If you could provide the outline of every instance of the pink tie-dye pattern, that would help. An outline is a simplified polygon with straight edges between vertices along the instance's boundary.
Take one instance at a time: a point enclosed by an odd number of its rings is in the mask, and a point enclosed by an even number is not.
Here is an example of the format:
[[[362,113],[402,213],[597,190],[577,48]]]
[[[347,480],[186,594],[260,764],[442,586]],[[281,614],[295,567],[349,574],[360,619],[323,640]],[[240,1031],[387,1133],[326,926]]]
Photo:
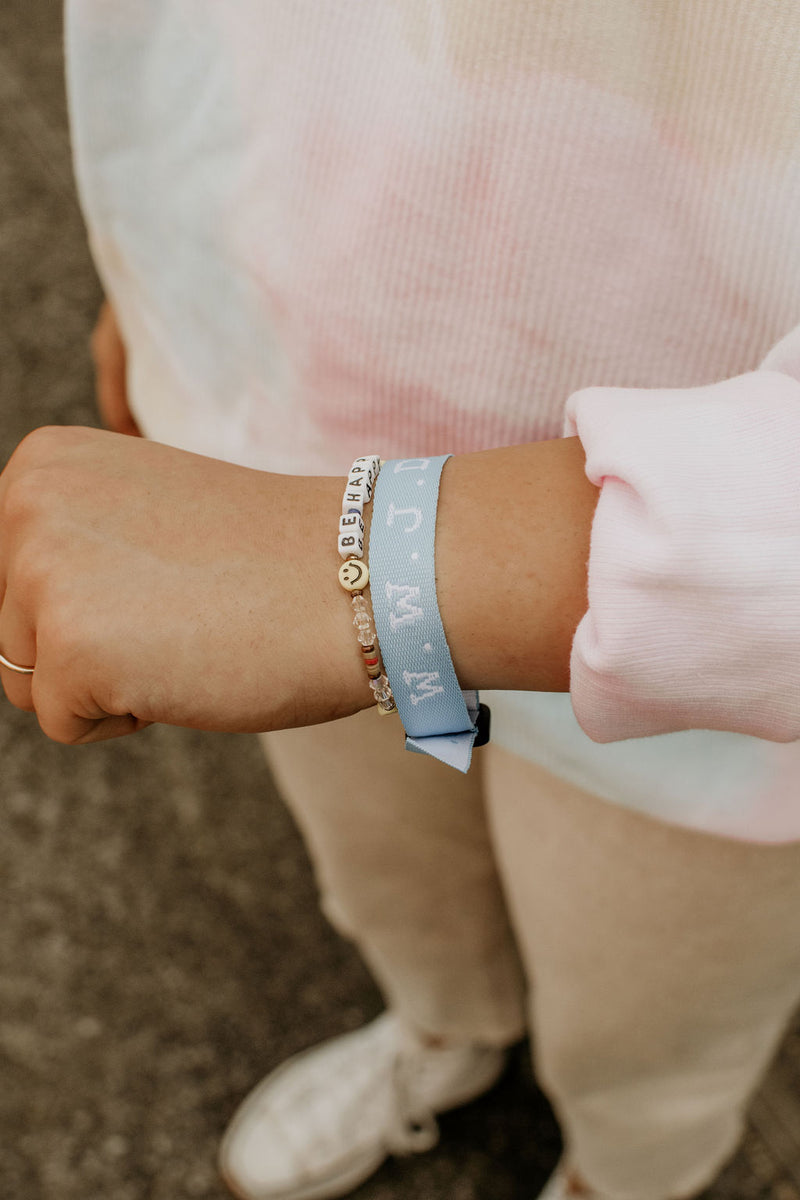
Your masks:
[[[696,420],[707,429],[708,385],[754,368],[778,340],[763,366],[798,377],[798,335],[783,337],[800,320],[799,147],[785,151],[787,119],[766,152],[753,130],[740,142],[721,95],[699,123],[681,121],[662,101],[668,80],[621,71],[618,86],[609,63],[583,77],[563,54],[558,69],[495,59],[463,71],[434,38],[423,62],[404,35],[401,0],[355,5],[309,0],[204,6],[202,21],[187,0],[140,0],[125,39],[108,19],[110,0],[75,0],[72,11],[76,148],[84,201],[101,272],[122,313],[131,348],[133,401],[150,435],[266,469],[336,473],[365,448],[391,455],[455,451],[559,435],[567,396],[585,387],[571,409],[589,455],[618,456],[618,467],[599,477],[607,501],[593,532],[591,609],[574,647],[573,701],[583,723],[595,738],[636,736],[713,721],[768,737],[796,736],[793,702],[800,666],[791,629],[770,609],[772,639],[749,673],[761,703],[757,727],[748,727],[748,705],[725,694],[739,679],[733,662],[712,696],[694,686],[689,651],[746,626],[747,571],[739,573],[747,506],[771,494],[770,465],[721,454],[713,426],[703,486],[732,492],[732,525],[716,514],[727,592],[712,605],[695,571],[698,541],[688,524],[671,547],[663,594],[653,593],[640,560],[661,543],[668,514],[697,505],[702,489],[679,468]],[[679,788],[693,812],[676,818],[678,794],[657,793],[649,811],[713,831],[773,840],[800,836],[800,807],[794,802],[800,746],[742,738],[737,743],[746,789],[707,801],[689,766]],[[604,752],[566,719],[551,728],[566,764],[582,756],[596,768]],[[791,63],[776,63],[762,96],[777,117],[795,110]],[[755,417],[774,400],[775,378],[767,371],[750,376]],[[651,798],[626,791],[626,765],[620,757],[609,794],[646,808]],[[681,753],[678,732],[653,748],[654,763]],[[510,748],[531,754],[535,731],[531,723]],[[575,5],[563,5],[563,39],[576,31]],[[787,515],[776,497],[762,539]],[[610,613],[623,658],[607,656]],[[670,591],[689,598],[681,616],[668,603]],[[637,503],[639,477],[648,483],[648,505]],[[761,628],[740,635],[763,647]],[[492,22],[490,3],[471,19]],[[791,444],[790,422],[776,442]],[[772,128],[767,106],[757,121]],[[121,144],[118,121],[131,124]]]
[[[238,66],[244,128],[242,175],[231,197],[231,238],[236,259],[250,264],[268,321],[294,371],[286,403],[307,415],[318,444],[329,447],[331,464],[340,464],[363,437],[379,439],[389,453],[470,449],[558,435],[565,395],[589,383],[681,386],[731,375],[752,365],[784,329],[782,314],[758,311],[744,289],[699,242],[697,230],[713,220],[719,195],[708,189],[707,167],[635,103],[564,75],[502,77],[475,85],[443,70],[426,75],[401,39],[382,38],[380,78],[363,66],[363,39],[339,38],[336,57],[320,69],[320,42],[332,32],[324,23],[293,49],[287,66],[267,74],[251,31],[231,19],[227,30]],[[275,412],[261,403],[248,424],[250,435],[275,452]],[[264,114],[272,112],[280,97],[281,120],[264,130]],[[302,104],[293,105],[290,88],[303,79]],[[566,113],[574,113],[568,141],[562,135]],[[718,318],[710,328],[705,316],[711,309]]]

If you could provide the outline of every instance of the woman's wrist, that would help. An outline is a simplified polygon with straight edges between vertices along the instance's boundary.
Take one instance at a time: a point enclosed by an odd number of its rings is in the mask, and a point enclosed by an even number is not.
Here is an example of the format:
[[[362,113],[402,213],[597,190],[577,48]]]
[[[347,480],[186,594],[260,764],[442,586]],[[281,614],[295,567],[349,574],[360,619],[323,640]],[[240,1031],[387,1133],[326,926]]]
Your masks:
[[[586,583],[591,525],[599,490],[586,479],[584,454],[579,438],[569,438],[456,456],[448,461],[442,475],[437,527],[436,585],[442,619],[459,682],[463,688],[568,691],[570,653],[575,630],[587,608]]]
[[[447,461],[442,474],[436,530],[436,586],[442,621],[461,688],[569,691],[569,660],[575,630],[587,608],[586,583],[591,525],[599,490],[586,479],[584,454],[579,438],[569,438],[454,456]],[[352,631],[350,607],[337,584],[335,546],[331,532],[325,558],[330,577],[329,600],[335,601],[335,611],[328,613],[341,641],[334,656],[340,673],[342,713],[368,707],[372,701]],[[341,478],[312,481],[328,514],[328,529],[336,529],[342,482]],[[365,562],[370,560],[371,505],[365,511]]]

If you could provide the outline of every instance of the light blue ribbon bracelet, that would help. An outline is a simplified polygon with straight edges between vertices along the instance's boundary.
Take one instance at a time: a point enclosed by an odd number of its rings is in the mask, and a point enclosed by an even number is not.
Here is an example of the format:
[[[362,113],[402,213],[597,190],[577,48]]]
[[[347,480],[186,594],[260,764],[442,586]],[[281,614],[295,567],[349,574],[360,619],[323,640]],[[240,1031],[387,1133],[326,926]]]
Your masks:
[[[480,703],[477,691],[460,690],[439,612],[435,581],[435,539],[438,496],[442,468],[450,455],[435,457],[387,461],[382,467],[375,486],[369,548],[372,607],[383,663],[406,734],[406,749],[430,755],[464,772],[468,771],[474,745],[488,742],[489,710]]]

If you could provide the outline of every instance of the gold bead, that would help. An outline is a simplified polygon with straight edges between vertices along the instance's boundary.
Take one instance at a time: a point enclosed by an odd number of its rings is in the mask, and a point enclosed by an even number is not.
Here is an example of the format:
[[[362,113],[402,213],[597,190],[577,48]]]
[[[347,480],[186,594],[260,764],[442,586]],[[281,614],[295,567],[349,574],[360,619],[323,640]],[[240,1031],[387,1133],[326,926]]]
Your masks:
[[[397,712],[397,707],[393,704],[391,708],[384,707],[379,702],[376,706],[378,712],[381,716],[390,715]]]
[[[339,581],[342,587],[349,592],[360,592],[366,587],[369,581],[369,571],[366,563],[359,559],[353,558],[343,562],[338,571]]]

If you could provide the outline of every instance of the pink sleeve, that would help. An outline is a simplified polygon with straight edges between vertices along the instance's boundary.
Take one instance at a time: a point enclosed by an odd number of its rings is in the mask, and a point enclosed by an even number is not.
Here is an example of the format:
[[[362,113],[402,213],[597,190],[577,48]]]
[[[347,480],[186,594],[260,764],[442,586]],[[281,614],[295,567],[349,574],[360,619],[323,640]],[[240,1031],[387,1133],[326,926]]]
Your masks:
[[[576,632],[571,659],[571,696],[576,718],[592,740],[606,742],[694,728],[736,731],[776,741],[800,739],[800,381],[783,371],[800,363],[800,337],[784,339],[759,370],[709,386],[677,390],[590,388],[571,395],[566,408],[565,435],[579,435],[587,455],[586,475],[601,489],[592,531],[588,581],[589,607]]]

